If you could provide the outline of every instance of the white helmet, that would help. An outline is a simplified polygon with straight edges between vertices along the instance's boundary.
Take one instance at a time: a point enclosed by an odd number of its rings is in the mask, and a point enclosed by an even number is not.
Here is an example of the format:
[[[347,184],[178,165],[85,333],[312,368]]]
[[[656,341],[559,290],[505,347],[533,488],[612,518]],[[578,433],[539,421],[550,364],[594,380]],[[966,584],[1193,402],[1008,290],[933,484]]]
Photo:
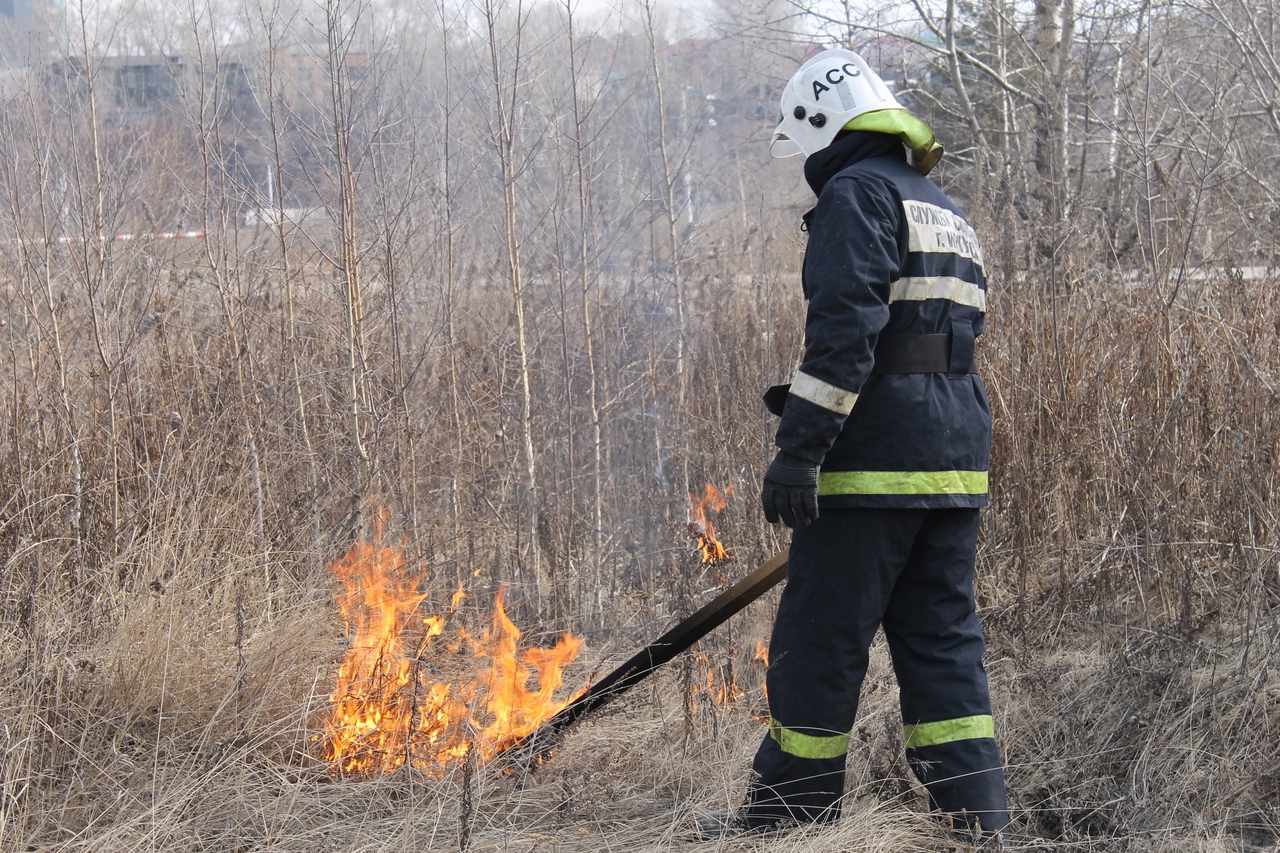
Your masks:
[[[775,159],[802,154],[807,157],[828,146],[848,121],[864,113],[888,109],[904,110],[883,81],[859,55],[849,50],[838,48],[823,51],[805,62],[786,85],[781,100],[782,118],[771,139],[770,152]]]

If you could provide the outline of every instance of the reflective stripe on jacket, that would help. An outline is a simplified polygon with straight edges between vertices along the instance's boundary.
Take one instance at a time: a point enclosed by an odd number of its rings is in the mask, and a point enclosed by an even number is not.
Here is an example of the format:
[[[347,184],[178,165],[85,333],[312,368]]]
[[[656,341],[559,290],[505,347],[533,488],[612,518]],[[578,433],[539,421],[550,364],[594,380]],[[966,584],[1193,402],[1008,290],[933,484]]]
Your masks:
[[[823,507],[973,507],[986,505],[990,451],[990,414],[983,384],[973,371],[973,340],[982,333],[987,286],[977,237],[959,210],[939,188],[908,165],[901,142],[884,134],[852,133],[806,161],[806,177],[819,195],[811,217],[802,278],[807,305],[804,358],[792,381],[776,437],[778,448],[820,465],[819,497]],[[881,335],[950,334],[948,372],[873,374],[875,344]]]

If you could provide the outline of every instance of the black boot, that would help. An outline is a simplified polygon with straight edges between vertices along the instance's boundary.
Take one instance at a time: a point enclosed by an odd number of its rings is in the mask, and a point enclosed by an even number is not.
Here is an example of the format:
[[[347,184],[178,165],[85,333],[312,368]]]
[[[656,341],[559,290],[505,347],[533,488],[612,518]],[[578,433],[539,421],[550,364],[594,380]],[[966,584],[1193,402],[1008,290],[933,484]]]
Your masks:
[[[738,813],[716,812],[703,809],[695,809],[692,815],[693,826],[690,840],[701,841],[711,841],[743,835],[754,831]]]

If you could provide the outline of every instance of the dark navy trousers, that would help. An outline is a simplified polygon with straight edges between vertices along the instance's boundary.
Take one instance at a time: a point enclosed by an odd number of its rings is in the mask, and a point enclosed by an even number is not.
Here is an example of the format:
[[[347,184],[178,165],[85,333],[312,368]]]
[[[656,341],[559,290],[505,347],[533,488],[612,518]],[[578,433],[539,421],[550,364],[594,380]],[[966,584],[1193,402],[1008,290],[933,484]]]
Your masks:
[[[982,659],[985,643],[975,608],[973,585],[979,509],[823,509],[818,520],[793,532],[787,580],[772,633],[767,684],[771,719],[769,730],[756,755],[744,815],[750,825],[767,826],[786,820],[830,820],[837,816],[844,785],[845,762],[871,643],[878,626],[885,631],[899,688],[907,758],[937,811],[968,828],[1002,832],[1008,823],[1005,784]]]

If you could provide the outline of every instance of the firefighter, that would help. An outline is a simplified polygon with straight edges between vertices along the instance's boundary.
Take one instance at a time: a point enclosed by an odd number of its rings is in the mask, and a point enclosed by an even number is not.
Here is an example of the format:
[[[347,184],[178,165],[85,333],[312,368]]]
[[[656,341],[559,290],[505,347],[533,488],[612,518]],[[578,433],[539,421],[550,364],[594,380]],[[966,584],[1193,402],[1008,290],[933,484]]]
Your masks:
[[[704,835],[837,818],[844,787],[845,761],[871,642],[878,626],[885,632],[898,685],[906,755],[936,811],[960,831],[999,843],[1008,823],[1005,786],[983,664],[984,639],[975,610],[973,579],[980,506],[986,506],[991,422],[983,383],[974,371],[974,341],[983,329],[986,286],[978,240],[958,208],[927,176],[943,153],[928,126],[905,110],[861,57],[845,49],[823,51],[802,65],[782,94],[782,118],[770,142],[773,156],[804,155],[804,176],[818,198],[804,220],[809,235],[801,279],[807,306],[803,360],[789,385],[770,388],[764,401],[780,419],[775,440],[778,451],[763,480],[764,516],[792,528],[788,576],[771,637],[767,682],[770,716],[743,808],[733,817],[698,821]]]

